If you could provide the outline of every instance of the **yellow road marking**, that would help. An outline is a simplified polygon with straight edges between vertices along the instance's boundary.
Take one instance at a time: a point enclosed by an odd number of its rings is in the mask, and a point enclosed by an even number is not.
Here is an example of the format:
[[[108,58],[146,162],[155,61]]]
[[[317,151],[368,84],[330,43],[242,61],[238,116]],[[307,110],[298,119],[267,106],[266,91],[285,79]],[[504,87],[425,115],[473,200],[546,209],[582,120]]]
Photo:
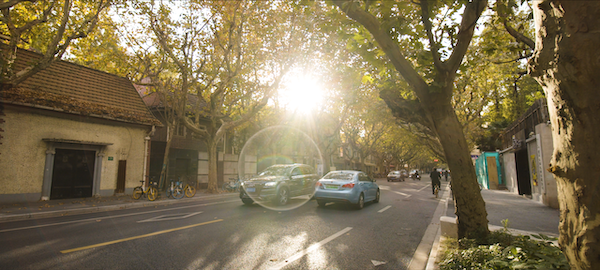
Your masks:
[[[65,250],[59,251],[64,254],[84,250],[114,244],[142,238],[163,234],[176,231],[181,230],[187,229],[195,227],[223,221],[223,219],[215,220],[197,224],[190,225],[182,227],[165,230],[147,234],[116,240],[88,246]]]

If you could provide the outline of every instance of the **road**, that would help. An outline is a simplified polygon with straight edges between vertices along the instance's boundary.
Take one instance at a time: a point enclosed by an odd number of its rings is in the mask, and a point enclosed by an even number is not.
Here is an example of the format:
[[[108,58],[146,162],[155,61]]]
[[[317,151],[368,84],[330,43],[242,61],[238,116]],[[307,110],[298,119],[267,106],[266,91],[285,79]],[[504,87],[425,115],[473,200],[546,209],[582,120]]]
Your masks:
[[[172,205],[4,223],[0,223],[0,263],[2,269],[237,269],[407,269],[430,223],[440,201],[431,195],[430,181],[414,181],[409,179],[404,182],[377,181],[382,191],[380,203],[367,203],[361,211],[344,204],[329,204],[322,208],[313,200],[293,209],[285,211],[275,211],[256,205],[246,206],[233,194],[205,201],[184,202]],[[448,182],[442,182],[442,191]]]

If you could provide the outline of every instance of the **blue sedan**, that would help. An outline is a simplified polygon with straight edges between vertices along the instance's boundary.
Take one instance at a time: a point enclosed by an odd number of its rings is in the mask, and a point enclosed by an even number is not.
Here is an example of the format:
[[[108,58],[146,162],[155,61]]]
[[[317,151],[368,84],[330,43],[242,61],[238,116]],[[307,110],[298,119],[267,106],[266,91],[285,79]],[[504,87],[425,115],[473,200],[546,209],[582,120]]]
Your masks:
[[[363,209],[365,201],[366,202],[372,201],[378,203],[380,199],[380,191],[378,186],[373,179],[364,173],[359,171],[331,171],[316,183],[316,191],[314,196],[319,206],[325,206],[326,203],[331,202],[340,202],[353,204],[359,209]]]

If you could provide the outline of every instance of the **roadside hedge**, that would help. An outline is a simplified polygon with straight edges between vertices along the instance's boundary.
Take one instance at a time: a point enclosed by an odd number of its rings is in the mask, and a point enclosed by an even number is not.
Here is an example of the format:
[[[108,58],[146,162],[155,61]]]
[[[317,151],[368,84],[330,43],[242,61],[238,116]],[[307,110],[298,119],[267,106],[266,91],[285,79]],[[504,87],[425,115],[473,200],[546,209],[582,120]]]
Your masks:
[[[480,269],[500,270],[519,269],[570,269],[567,261],[562,251],[551,242],[557,239],[543,235],[521,236],[514,236],[510,234],[505,230],[491,232],[487,238],[475,240],[471,239],[462,239],[458,240],[450,238],[445,241],[442,246],[443,251],[439,266],[439,270]]]

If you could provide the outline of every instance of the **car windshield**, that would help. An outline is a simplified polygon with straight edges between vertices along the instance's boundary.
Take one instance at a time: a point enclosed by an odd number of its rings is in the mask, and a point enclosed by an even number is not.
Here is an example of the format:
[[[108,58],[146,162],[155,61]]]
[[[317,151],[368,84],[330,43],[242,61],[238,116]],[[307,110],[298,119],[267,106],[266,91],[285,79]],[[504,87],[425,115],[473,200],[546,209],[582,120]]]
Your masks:
[[[290,168],[290,167],[277,166],[273,166],[266,169],[258,175],[261,176],[284,176],[289,174]]]
[[[322,178],[326,179],[345,180],[352,180],[354,175],[354,173],[348,172],[331,172],[329,173]]]
[[[391,174],[389,175],[396,175],[401,173],[398,171],[394,171],[389,173]]]

